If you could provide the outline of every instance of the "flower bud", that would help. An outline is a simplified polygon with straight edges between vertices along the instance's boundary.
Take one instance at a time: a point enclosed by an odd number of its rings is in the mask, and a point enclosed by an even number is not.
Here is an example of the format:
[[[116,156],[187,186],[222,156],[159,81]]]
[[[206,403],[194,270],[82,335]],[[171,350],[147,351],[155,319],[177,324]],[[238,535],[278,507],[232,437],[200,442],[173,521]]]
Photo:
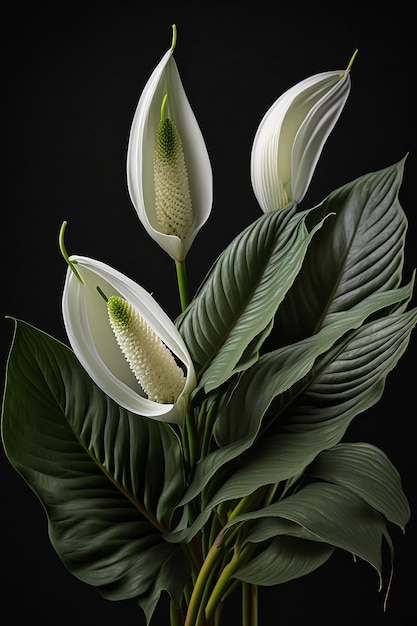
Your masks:
[[[310,77],[297,84],[281,95],[266,113],[257,130],[254,140],[251,155],[251,179],[254,192],[262,211],[269,212],[282,208],[291,202],[300,203],[306,193],[325,142],[337,121],[346,102],[350,91],[350,67],[356,54],[355,52],[347,69],[321,73]]]

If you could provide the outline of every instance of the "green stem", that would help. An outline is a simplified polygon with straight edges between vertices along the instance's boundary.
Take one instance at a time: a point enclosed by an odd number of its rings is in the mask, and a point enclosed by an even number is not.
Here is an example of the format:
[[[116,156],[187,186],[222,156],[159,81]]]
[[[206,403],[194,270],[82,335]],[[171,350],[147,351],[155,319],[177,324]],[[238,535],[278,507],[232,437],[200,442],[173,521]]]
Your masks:
[[[183,451],[184,458],[188,471],[190,467],[190,457],[189,440],[187,430],[187,419],[186,419],[183,427],[181,430],[181,436]]]
[[[223,530],[217,535],[216,539],[208,553],[206,558],[201,568],[194,586],[193,592],[190,599],[184,626],[196,626],[202,597],[205,591],[206,585],[210,578],[212,570],[216,563],[216,562],[222,555],[220,548],[223,536]]]
[[[183,616],[182,611],[181,609],[175,606],[173,602],[171,602],[170,605],[170,626],[184,626],[184,620]]]
[[[216,401],[213,401],[207,412],[205,417],[205,421],[203,425],[199,424],[204,428],[203,433],[200,455],[200,459],[207,454],[208,454],[212,435],[213,431],[213,427],[216,415],[215,408],[216,410]]]
[[[206,605],[206,618],[209,625],[214,617],[216,611],[228,589],[232,576],[237,570],[250,556],[253,552],[253,546],[248,545],[239,553],[235,548],[235,553],[231,561],[227,564],[218,578],[217,582]]]
[[[198,447],[197,430],[194,418],[192,411],[188,410],[187,409],[185,423],[187,441],[188,441],[189,460],[191,472],[193,470],[196,460],[197,449]]]
[[[64,221],[61,226],[58,240],[61,253],[65,260],[66,261],[76,277],[79,280],[81,284],[84,284],[83,280],[75,267],[76,261],[71,261],[68,254],[65,246],[64,237],[65,232],[68,222]]]
[[[214,583],[215,578],[217,574],[217,568],[213,567],[206,582],[204,590],[200,600],[200,604],[198,613],[197,626],[204,626],[207,624],[205,614],[205,608],[207,601],[210,596],[211,589]]]
[[[258,586],[253,584],[242,582],[242,626],[258,626]]]
[[[251,503],[251,498],[252,494],[245,496],[238,502],[238,503],[232,511],[229,516],[228,519],[229,523],[231,521],[240,514],[245,512],[248,507]]]
[[[215,538],[221,529],[221,524],[216,512],[214,511],[212,515],[212,518],[209,529],[208,527],[203,528],[203,534],[204,542],[202,547],[203,549],[203,553],[204,559],[207,555],[211,545],[213,545]]]
[[[264,507],[266,507],[272,504],[274,498],[280,484],[281,483],[275,483],[269,487],[268,491],[265,498]]]
[[[188,288],[186,272],[185,261],[176,261],[176,267],[178,287],[180,299],[181,308],[184,312],[187,307],[189,302],[188,293]]]

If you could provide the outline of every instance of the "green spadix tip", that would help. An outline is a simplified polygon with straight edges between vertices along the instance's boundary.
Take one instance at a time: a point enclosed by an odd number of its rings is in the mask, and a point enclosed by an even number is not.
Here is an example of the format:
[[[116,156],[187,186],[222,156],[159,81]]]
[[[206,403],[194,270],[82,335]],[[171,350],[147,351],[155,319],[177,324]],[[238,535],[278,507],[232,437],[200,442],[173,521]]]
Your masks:
[[[132,308],[128,301],[122,297],[117,295],[111,295],[107,300],[107,305],[108,313],[112,323],[116,326],[119,330],[128,328],[131,318],[132,312]]]
[[[59,241],[59,247],[62,255],[65,260],[78,280],[79,280],[81,284],[84,284],[82,279],[79,273],[75,267],[77,261],[71,261],[67,252],[65,245],[64,239],[65,231],[67,226],[67,222],[63,221],[60,229],[58,241]]]

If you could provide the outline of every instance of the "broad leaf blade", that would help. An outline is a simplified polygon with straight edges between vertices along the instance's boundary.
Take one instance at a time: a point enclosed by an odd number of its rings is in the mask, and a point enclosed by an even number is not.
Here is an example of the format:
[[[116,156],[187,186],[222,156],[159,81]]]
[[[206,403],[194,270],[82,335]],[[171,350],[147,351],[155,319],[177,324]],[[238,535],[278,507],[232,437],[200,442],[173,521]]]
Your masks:
[[[400,284],[404,257],[404,245],[407,221],[398,199],[398,191],[402,180],[404,165],[403,160],[390,167],[361,177],[335,191],[316,209],[312,210],[307,222],[314,224],[318,217],[334,213],[317,233],[308,249],[303,265],[292,287],[277,313],[273,330],[268,340],[267,350],[307,337],[321,328],[330,313],[348,309],[371,294],[396,288]]]
[[[305,379],[301,379],[295,386],[277,398],[271,408],[272,414],[268,416],[271,426],[245,454],[241,463],[228,480],[223,481],[217,492],[208,503],[208,509],[224,500],[246,496],[262,485],[273,484],[297,475],[322,451],[339,443],[352,419],[378,401],[383,393],[386,377],[396,364],[408,345],[410,334],[417,322],[417,309],[407,313],[397,314],[364,325],[356,331],[352,331],[316,360],[314,367]]]
[[[173,511],[183,489],[182,463],[179,439],[167,424],[142,418],[121,408],[98,389],[85,372],[70,349],[51,337],[18,320],[8,364],[2,419],[2,438],[8,458],[43,503],[48,517],[50,538],[56,551],[69,570],[83,581],[95,586],[108,598],[119,599],[146,596],[164,563],[173,563],[176,581],[187,575],[181,549],[166,543],[161,533],[169,523]]]
[[[219,258],[187,309],[177,320],[177,325],[191,354],[201,384],[207,392],[214,389],[229,379],[233,373],[245,369],[256,360],[258,351],[278,307],[299,271],[308,245],[321,222],[309,232],[305,226],[305,213],[294,214],[294,206],[290,206],[280,211],[264,215],[235,238]]]
[[[264,416],[274,398],[289,390],[289,394],[294,395],[292,389],[297,382],[304,388],[305,378],[312,369],[317,358],[326,351],[348,331],[361,325],[366,318],[382,308],[409,299],[412,292],[413,282],[406,286],[389,292],[374,294],[347,312],[331,314],[327,326],[318,333],[295,344],[284,347],[261,357],[257,363],[241,374],[238,380],[231,384],[231,393],[221,409],[215,427],[215,435],[220,448],[207,455],[197,464],[191,484],[182,502],[187,502],[198,494],[221,467],[248,449],[256,437]],[[299,454],[295,454],[293,461],[298,468]],[[304,453],[300,444],[300,454]]]
[[[399,474],[384,452],[369,443],[341,443],[330,449],[320,453],[309,468],[307,473],[312,477],[342,485],[355,493],[371,506],[379,511],[390,521],[396,524],[404,530],[410,516],[410,508],[406,497],[403,491]]]
[[[255,364],[241,375],[216,423],[215,433],[217,442],[223,447],[250,435],[254,436],[253,427],[255,415],[259,423],[275,398],[292,387],[310,372],[317,358],[329,350],[345,333],[360,326],[369,317],[381,309],[407,300],[412,296],[413,282],[404,287],[383,293],[373,294],[347,311],[334,313],[328,316],[328,322],[319,332],[296,343],[288,345],[262,356]],[[234,418],[239,414],[239,419]]]
[[[271,586],[285,583],[309,574],[321,566],[331,557],[335,548],[327,544],[299,539],[294,537],[280,536],[273,539],[266,548],[247,563],[239,568],[234,576],[239,580],[256,585]]]
[[[375,568],[382,580],[382,556],[381,552],[382,538],[386,536],[387,532],[383,517],[360,498],[347,489],[338,485],[332,485],[325,483],[313,483],[303,488],[293,495],[262,509],[235,518],[232,523],[238,523],[251,520],[250,528],[256,533],[257,520],[275,517],[293,522],[319,541],[355,554],[370,564]],[[251,541],[251,529],[245,538],[246,543]],[[245,576],[245,565],[242,572]],[[295,529],[295,537],[299,533]],[[239,570],[235,576],[239,577]]]

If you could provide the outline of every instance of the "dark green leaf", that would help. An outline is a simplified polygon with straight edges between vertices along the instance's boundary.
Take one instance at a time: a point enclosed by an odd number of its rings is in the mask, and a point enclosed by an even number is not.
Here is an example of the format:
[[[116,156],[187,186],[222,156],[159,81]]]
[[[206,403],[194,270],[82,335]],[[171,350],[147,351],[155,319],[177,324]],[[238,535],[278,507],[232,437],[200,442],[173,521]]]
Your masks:
[[[304,540],[293,537],[281,536],[273,539],[270,544],[245,565],[239,568],[234,577],[239,580],[253,584],[267,586],[282,584],[309,574],[325,563],[333,553],[335,548],[327,544]]]
[[[317,333],[305,339],[262,356],[257,363],[243,373],[234,385],[224,409],[220,413],[215,429],[216,440],[222,448],[217,454],[225,454],[225,447],[247,437],[254,437],[264,415],[274,398],[290,389],[311,371],[317,358],[329,350],[345,333],[360,326],[366,319],[379,310],[410,299],[413,287],[413,282],[404,287],[386,292],[373,294],[346,312],[337,312],[329,315],[326,326]]]
[[[273,400],[278,395],[282,396],[281,405],[293,403],[297,398],[297,393],[309,386],[321,370],[317,368],[312,369],[318,357],[325,352],[350,329],[358,327],[368,316],[383,307],[409,298],[414,284],[410,283],[408,286],[385,293],[374,294],[345,313],[335,313],[328,317],[328,325],[315,335],[293,345],[287,346],[261,357],[257,363],[243,373],[231,386],[231,393],[220,410],[215,429],[216,437],[221,447],[205,457],[198,463],[190,486],[184,498],[185,503],[198,494],[221,467],[248,449],[256,437],[265,413]],[[287,478],[301,468],[317,451],[322,449],[323,424],[317,432],[318,440],[311,432],[311,428],[307,425],[305,435],[307,439],[307,451],[303,442],[303,434],[298,434],[298,444],[292,435],[283,434],[280,438],[280,462],[286,466]],[[347,423],[342,422],[340,432],[344,432]],[[286,446],[290,446],[291,452],[283,453]],[[340,345],[334,356],[339,358]],[[327,357],[325,368],[330,367]],[[292,389],[298,380],[299,387]],[[356,384],[353,376],[352,385]],[[277,445],[274,439],[272,445]]]
[[[173,511],[184,489],[183,466],[180,444],[176,435],[169,425],[132,414],[120,407],[99,390],[84,371],[72,351],[48,335],[20,321],[16,325],[12,350],[9,358],[2,419],[2,434],[5,450],[10,461],[40,499],[47,513],[51,542],[68,569],[81,580],[95,586],[109,599],[122,599],[143,596],[152,590],[162,567],[165,573],[168,562],[172,564],[172,579],[184,580],[186,563],[180,546],[169,544],[163,539],[162,532],[169,527]],[[164,583],[170,578],[164,574]]]
[[[219,258],[187,309],[176,322],[193,359],[200,382],[207,392],[214,389],[229,379],[234,372],[244,370],[256,360],[259,348],[270,328],[270,324],[280,303],[297,275],[309,243],[321,222],[309,233],[304,224],[305,213],[294,214],[294,207],[291,205],[285,209],[264,215],[235,238]]]
[[[371,506],[379,511],[390,521],[404,529],[410,517],[410,508],[406,497],[403,491],[399,474],[384,452],[369,443],[342,443],[319,454],[308,470],[308,474],[316,478],[342,485],[355,493]]]
[[[258,439],[245,454],[229,479],[222,482],[207,506],[212,507],[225,500],[246,496],[262,485],[273,484],[297,475],[313,460],[318,453],[337,444],[343,436],[349,424],[354,417],[376,403],[382,395],[386,377],[396,364],[408,345],[410,334],[417,321],[417,309],[406,313],[394,314],[364,325],[357,330],[351,331],[324,354],[318,357],[311,371],[293,387],[276,398],[266,419],[270,426],[265,432],[258,435]]]
[[[250,520],[250,529],[245,536],[245,543],[251,542],[252,532],[260,542],[261,535],[257,526],[257,520],[270,519],[270,525],[262,525],[265,540],[280,533],[282,527],[278,522],[276,534],[271,522],[274,517],[289,521],[301,528],[301,534],[294,526],[284,525],[284,534],[293,534],[297,537],[303,536],[303,531],[316,540],[344,550],[358,556],[373,566],[382,578],[382,539],[387,533],[384,517],[348,489],[341,486],[324,483],[314,483],[306,486],[294,494],[259,510],[238,516],[231,522],[235,524]]]
[[[318,208],[311,211],[306,223],[312,225],[321,217],[333,212],[335,217],[329,217],[313,239],[307,251],[303,265],[294,283],[277,313],[273,330],[268,340],[267,349],[272,349],[301,339],[315,332],[322,327],[331,312],[346,310],[373,293],[396,288],[400,284],[403,265],[404,245],[407,221],[398,199],[398,193],[403,174],[404,164],[403,160],[390,167],[361,177],[333,192]]]

